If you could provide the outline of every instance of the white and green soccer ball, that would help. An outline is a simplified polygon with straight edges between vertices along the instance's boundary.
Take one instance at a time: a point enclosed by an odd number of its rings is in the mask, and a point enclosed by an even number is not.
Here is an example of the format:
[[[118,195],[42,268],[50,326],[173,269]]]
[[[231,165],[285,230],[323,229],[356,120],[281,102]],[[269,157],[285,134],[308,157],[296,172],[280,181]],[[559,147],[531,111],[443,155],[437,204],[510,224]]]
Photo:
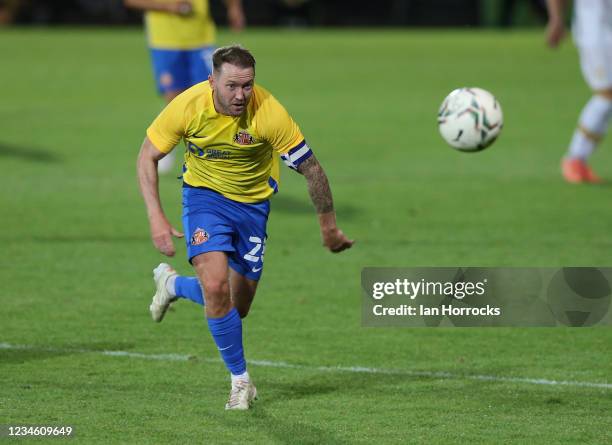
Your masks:
[[[503,127],[503,115],[501,107],[496,98],[489,92],[480,88],[460,88],[452,91],[444,100],[438,112],[438,125],[440,133],[446,142],[459,151],[472,152],[483,150],[492,144],[498,137]]]

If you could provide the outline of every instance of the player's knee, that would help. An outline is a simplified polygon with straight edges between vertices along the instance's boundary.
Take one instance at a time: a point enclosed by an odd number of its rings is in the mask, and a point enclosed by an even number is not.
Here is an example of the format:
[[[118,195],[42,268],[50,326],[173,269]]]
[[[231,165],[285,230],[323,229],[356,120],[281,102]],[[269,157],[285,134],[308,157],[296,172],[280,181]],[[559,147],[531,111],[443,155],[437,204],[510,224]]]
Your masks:
[[[204,293],[206,300],[205,310],[208,317],[217,318],[225,316],[232,309],[232,301],[229,292],[229,285],[227,281],[218,280],[220,281],[208,280],[208,282],[203,285]]]
[[[609,100],[612,100],[612,87],[611,87],[609,88],[608,88],[596,91],[595,94],[599,95],[600,96]]]
[[[205,282],[203,286],[205,295],[207,299],[211,298],[218,299],[229,299],[229,291],[230,289],[228,280],[218,279],[210,279]]]
[[[598,90],[594,92],[594,96],[612,103],[612,87],[606,89]]]

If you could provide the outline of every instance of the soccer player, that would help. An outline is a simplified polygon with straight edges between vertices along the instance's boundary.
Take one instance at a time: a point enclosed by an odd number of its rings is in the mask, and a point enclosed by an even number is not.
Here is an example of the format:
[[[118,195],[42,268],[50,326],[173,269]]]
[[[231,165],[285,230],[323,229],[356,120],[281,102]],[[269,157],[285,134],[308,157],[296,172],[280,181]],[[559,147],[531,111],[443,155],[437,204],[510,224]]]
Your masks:
[[[255,61],[250,52],[239,45],[218,48],[213,55],[213,72],[208,81],[197,84],[174,99],[149,126],[137,162],[140,187],[146,205],[153,244],[163,254],[172,257],[175,253],[172,237],[183,236],[168,220],[162,208],[158,191],[157,163],[183,139],[186,145],[183,196],[183,227],[186,234],[187,254],[198,278],[180,277],[166,264],[161,264],[153,271],[157,287],[150,309],[153,320],[161,321],[170,303],[181,296],[204,306],[209,329],[231,376],[232,387],[226,409],[248,409],[257,392],[247,371],[242,342],[242,318],[247,317],[262,271],[270,197],[278,190],[280,158],[289,167],[305,177],[311,199],[317,212],[324,246],[333,252],[340,252],[351,247],[352,243],[337,226],[331,191],[326,174],[306,142],[298,126],[279,102],[267,91],[255,83]]]
[[[569,183],[596,183],[602,181],[586,163],[606,132],[612,113],[612,0],[575,0],[574,5],[575,13],[573,27],[574,39],[580,54],[580,60],[583,76],[594,93],[582,111],[567,154],[562,161],[562,174]],[[550,47],[557,47],[564,36],[564,0],[548,0],[549,18],[547,29],[547,41]]]
[[[145,26],[158,91],[168,103],[186,89],[207,79],[211,72],[211,55],[214,50],[215,32],[215,25],[210,14],[208,0],[123,0],[126,6],[145,11]],[[244,29],[245,19],[241,0],[225,0],[228,16],[228,22],[233,30],[238,31]],[[170,172],[174,166],[175,153],[173,152],[161,161],[158,166],[160,172],[165,173]]]

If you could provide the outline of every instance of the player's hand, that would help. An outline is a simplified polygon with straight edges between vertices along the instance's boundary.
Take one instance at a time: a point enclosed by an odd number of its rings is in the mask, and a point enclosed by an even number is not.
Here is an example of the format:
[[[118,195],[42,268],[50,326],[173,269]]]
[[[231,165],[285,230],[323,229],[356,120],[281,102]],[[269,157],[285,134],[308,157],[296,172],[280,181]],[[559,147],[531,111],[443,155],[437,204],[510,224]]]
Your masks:
[[[340,229],[336,227],[322,229],[321,233],[323,240],[323,245],[331,251],[331,252],[338,253],[344,250],[348,249],[354,244],[354,240],[348,239]]]
[[[190,16],[193,12],[193,4],[189,1],[182,0],[174,2],[166,4],[170,13],[182,16]]]
[[[546,30],[546,39],[548,46],[552,48],[556,48],[565,36],[565,28],[563,22],[560,20],[551,19],[548,23]]]
[[[150,219],[151,236],[154,246],[164,255],[171,257],[175,255],[175,250],[172,237],[182,238],[184,235],[173,227],[166,219],[164,216]]]
[[[243,30],[246,23],[246,19],[242,7],[237,3],[232,3],[228,8],[227,14],[228,20],[231,30],[235,32],[239,32]]]

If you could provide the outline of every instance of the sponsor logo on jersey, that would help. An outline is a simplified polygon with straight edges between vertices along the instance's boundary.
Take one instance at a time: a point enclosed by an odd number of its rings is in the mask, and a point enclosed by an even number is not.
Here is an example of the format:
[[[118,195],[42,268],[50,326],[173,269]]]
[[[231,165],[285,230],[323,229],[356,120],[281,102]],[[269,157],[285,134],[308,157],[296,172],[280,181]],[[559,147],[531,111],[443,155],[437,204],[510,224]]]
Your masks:
[[[204,157],[208,159],[231,159],[231,152],[228,150],[224,150],[208,148],[202,148],[191,142],[187,142],[187,148],[190,152],[199,157]]]
[[[191,238],[191,243],[194,247],[195,246],[202,244],[207,241],[208,241],[209,237],[208,233],[203,229],[198,227],[194,232]]]
[[[211,149],[206,149],[206,158],[209,159],[230,159],[231,153],[231,152],[227,150]]]

